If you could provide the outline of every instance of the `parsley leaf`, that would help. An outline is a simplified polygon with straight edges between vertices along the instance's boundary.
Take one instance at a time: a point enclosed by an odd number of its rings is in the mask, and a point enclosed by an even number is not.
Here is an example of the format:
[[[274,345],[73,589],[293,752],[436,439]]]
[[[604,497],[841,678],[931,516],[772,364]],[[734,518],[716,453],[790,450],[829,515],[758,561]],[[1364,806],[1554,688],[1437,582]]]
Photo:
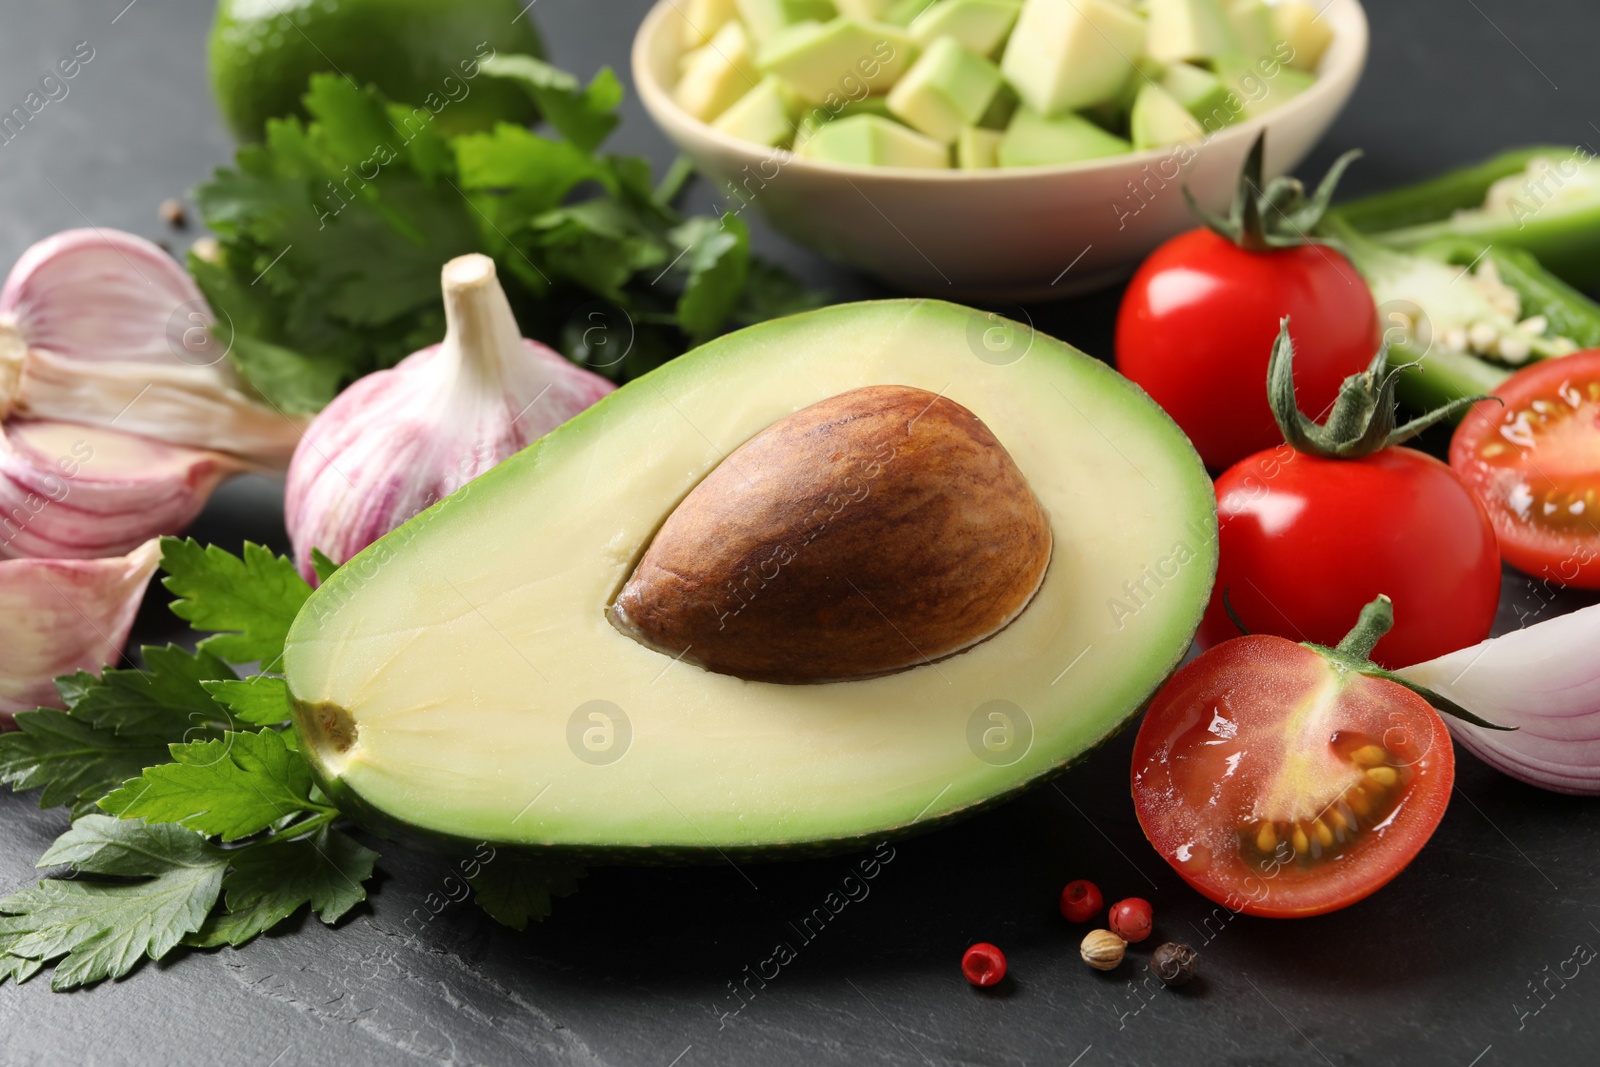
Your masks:
[[[311,592],[289,561],[248,543],[242,557],[168,537],[163,546],[175,613],[211,635],[194,654],[175,647],[143,649],[144,669],[74,673],[56,682],[67,708],[26,711],[15,716],[20,731],[0,736],[0,780],[18,789],[43,788],[42,806],[74,803],[77,819],[39,860],[38,867],[70,866],[72,878],[52,878],[0,900],[0,980],[25,981],[53,962],[52,988],[64,990],[127,974],[143,958],[160,959],[180,944],[199,949],[243,944],[307,907],[325,924],[335,923],[363,901],[379,855],[334,827],[342,815],[318,787],[296,734],[277,730],[293,714],[285,679],[265,674],[241,680],[225,659],[278,661],[292,620]],[[469,878],[481,906],[497,920],[520,929],[550,913],[552,898],[574,892],[581,867],[492,852]],[[336,568],[324,557],[314,562],[324,577]],[[239,722],[266,728],[256,731],[229,729]]]
[[[59,956],[51,987],[61,991],[128,973],[144,955],[158,960],[179,943],[199,948],[242,944],[308,904],[324,923],[333,924],[367,896],[362,884],[371,877],[378,855],[328,824],[338,815],[330,809],[245,846],[226,849],[183,827],[93,814],[79,819],[41,858],[38,866],[70,865],[81,878],[49,880],[0,900],[0,979],[24,980]],[[227,910],[213,915],[220,898]]]
[[[145,669],[106,669],[98,680],[83,671],[72,677],[68,704],[74,718],[98,728],[115,730],[118,734],[165,736],[177,741],[187,732],[219,724],[222,714],[202,683],[222,679],[237,679],[237,675],[226,663],[204,650],[193,654],[176,647],[146,647],[140,650]]]
[[[148,825],[143,822],[117,819],[104,815],[89,815],[74,821],[72,828],[58,838],[35,865],[41,869],[56,866],[70,866],[83,873],[130,877],[161,875],[174,866],[204,866],[214,861],[220,853],[197,833],[172,825]]]
[[[326,828],[311,837],[242,849],[224,883],[228,912],[211,917],[199,932],[189,935],[185,942],[196,947],[239,946],[284,920],[307,903],[323,923],[332,925],[367,897],[362,884],[371,877],[378,855],[342,832]]]
[[[230,667],[206,652],[191,654],[178,648],[145,648],[142,652],[145,670],[106,670],[100,678],[81,671],[56,682],[68,708],[25,711],[15,715],[18,732],[0,735],[0,781],[17,790],[42,788],[41,808],[73,803],[75,815],[92,809],[99,798],[148,766],[168,761],[170,744],[222,735],[224,714],[203,687],[210,680],[236,678]]]
[[[591,352],[567,342],[597,300],[607,301],[636,337],[628,358],[595,363],[594,370],[620,380],[643,372],[731,325],[759,321],[767,307],[814,306],[817,301],[768,263],[756,270],[744,227],[702,217],[680,234],[684,219],[669,203],[685,172],[677,168],[657,193],[646,159],[599,153],[618,121],[623,86],[610,70],[601,70],[585,87],[572,75],[529,56],[500,55],[481,63],[482,76],[512,80],[539,103],[546,124],[540,133],[511,124],[451,137],[439,130],[428,111],[398,106],[333,74],[313,75],[305,101],[309,122],[293,118],[269,122],[264,144],[241,146],[232,167],[219,170],[195,192],[202,214],[222,244],[215,264],[191,259],[190,269],[212,306],[234,365],[255,388],[286,412],[313,412],[329,401],[343,384],[438,341],[444,329],[437,273],[442,262],[470,251],[492,255],[522,331],[583,363]],[[758,280],[766,294],[746,293]],[[685,263],[666,270],[685,251]]]
[[[0,900],[0,972],[23,978],[41,963],[60,957],[51,984],[57,991],[125,974],[144,956],[159,959],[200,926],[216,902],[228,863],[227,854],[197,835],[171,827],[149,827],[98,816],[86,816],[80,837],[72,840],[78,825],[39,861],[47,865],[70,857],[81,872],[152,875],[143,881],[123,882],[49,880]],[[85,840],[92,835],[101,839],[100,845]]]
[[[227,708],[234,718],[248,724],[262,726],[276,726],[286,722],[293,716],[286,682],[282,678],[266,675],[258,675],[246,680],[204,681],[203,686],[216,702]]]
[[[214,545],[202,548],[194,539],[163,538],[163,585],[177,597],[170,605],[172,612],[196,629],[214,633],[199,644],[202,650],[237,664],[259,661],[265,669],[273,669],[281,658],[287,633],[299,610],[311,593],[311,587],[301,578],[288,558],[274,555],[269,549],[246,541],[242,559]]]
[[[148,736],[123,737],[108,729],[97,729],[73,717],[69,712],[53,709],[19,712],[15,717],[18,732],[0,735],[0,781],[18,791],[43,787],[39,807],[50,808],[73,803],[74,814],[93,809],[97,800],[123,781],[168,758],[168,739]]]
[[[7,954],[8,946],[15,941],[14,937],[0,936],[0,984],[9,978],[19,983],[26,981],[43,966],[43,961]]]
[[[690,220],[673,232],[673,236],[686,250],[683,260],[688,269],[688,279],[677,305],[677,315],[684,328],[697,343],[711,338],[733,313],[746,287],[750,262],[748,230],[737,216],[730,213],[717,220],[701,217]]]
[[[172,746],[173,762],[152,767],[100,801],[101,808],[122,817],[183,826],[228,842],[253,835],[311,807],[312,772],[304,756],[290,748],[275,730],[226,734],[222,739]]]
[[[540,920],[551,914],[553,897],[566,897],[578,889],[577,881],[584,875],[584,868],[556,861],[537,859],[502,850],[480,865],[476,873],[468,876],[477,904],[497,922],[517,930],[524,930],[530,920]]]
[[[581,151],[591,154],[608,137],[620,120],[615,111],[623,99],[623,88],[610,67],[602,68],[588,87],[580,91],[578,78],[534,57],[523,55],[496,55],[481,61],[480,68],[484,73],[514,81],[528,93],[551,126]]]
[[[335,562],[318,548],[313,547],[311,554],[311,561],[319,583],[326,582],[332,575],[338,571],[341,565]]]

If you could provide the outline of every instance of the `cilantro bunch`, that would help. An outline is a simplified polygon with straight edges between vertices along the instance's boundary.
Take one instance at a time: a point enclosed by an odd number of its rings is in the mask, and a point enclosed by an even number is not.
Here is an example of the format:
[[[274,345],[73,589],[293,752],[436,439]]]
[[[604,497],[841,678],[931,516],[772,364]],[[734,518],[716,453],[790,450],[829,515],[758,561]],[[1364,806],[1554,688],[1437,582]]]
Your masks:
[[[496,56],[482,62],[480,74],[514,81],[536,101],[551,135],[504,123],[489,132],[449,137],[434,127],[428,110],[396,105],[333,74],[313,76],[305,101],[310,123],[293,118],[269,122],[264,144],[240,147],[234,167],[220,170],[195,192],[204,220],[220,238],[220,257],[214,263],[191,256],[190,268],[211,306],[233,363],[256,389],[285,412],[314,413],[354,378],[387,366],[444,335],[438,271],[447,259],[474,251],[493,256],[523,332],[617,381],[633,377],[728,329],[803,309],[817,302],[780,271],[751,257],[748,231],[736,215],[683,217],[670,205],[690,171],[677,165],[658,188],[643,158],[597,154],[618,120],[622,86],[608,68],[583,88],[574,77],[530,56]]]
[[[247,542],[242,557],[188,540],[166,538],[162,563],[174,613],[208,635],[193,653],[174,646],[142,650],[143,667],[63,676],[57,684],[66,707],[18,713],[18,732],[0,735],[0,781],[18,790],[39,788],[41,807],[71,806],[74,821],[37,862],[40,868],[65,868],[64,873],[0,900],[0,979],[26,980],[54,960],[53,989],[64,990],[127,974],[142,958],[160,959],[176,947],[240,946],[307,907],[325,923],[335,923],[363,901],[379,855],[339,827],[343,815],[317,786],[292,727],[288,687],[276,673],[290,625],[312,591],[289,560]],[[550,898],[572,892],[581,870],[493,850],[468,879],[481,906],[496,920],[518,929],[550,912]],[[264,669],[243,679],[236,667],[256,663]]]

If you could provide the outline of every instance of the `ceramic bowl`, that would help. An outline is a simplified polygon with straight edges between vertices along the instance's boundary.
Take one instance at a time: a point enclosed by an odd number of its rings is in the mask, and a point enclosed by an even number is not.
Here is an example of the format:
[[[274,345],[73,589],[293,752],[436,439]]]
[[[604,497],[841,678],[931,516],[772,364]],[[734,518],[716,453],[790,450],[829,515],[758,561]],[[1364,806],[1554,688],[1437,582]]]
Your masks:
[[[1331,0],[1321,17],[1334,32],[1313,87],[1258,118],[1223,128],[1195,147],[1156,149],[1071,165],[973,171],[843,166],[817,162],[729,137],[680,109],[669,94],[684,50],[684,17],[678,0],[661,0],[646,17],[635,38],[631,65],[640,96],[656,123],[725,195],[731,212],[758,211],[779,231],[826,256],[910,293],[982,301],[1039,301],[1092,290],[1124,278],[1160,242],[1196,224],[1180,188],[1186,183],[1199,202],[1217,211],[1230,202],[1243,159],[1263,126],[1268,130],[1265,161],[1267,178],[1289,171],[1307,155],[1351,96],[1367,59],[1368,23],[1358,0]]]

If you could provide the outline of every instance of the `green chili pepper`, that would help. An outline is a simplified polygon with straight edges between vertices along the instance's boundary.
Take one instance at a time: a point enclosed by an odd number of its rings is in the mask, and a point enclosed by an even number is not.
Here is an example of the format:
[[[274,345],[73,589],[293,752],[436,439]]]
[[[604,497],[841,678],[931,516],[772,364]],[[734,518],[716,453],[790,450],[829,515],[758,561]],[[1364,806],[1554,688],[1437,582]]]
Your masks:
[[[1543,315],[1549,322],[1549,335],[1568,338],[1581,349],[1600,347],[1600,305],[1547,269],[1533,253],[1521,248],[1491,248],[1487,256],[1495,261],[1501,279],[1519,294],[1523,318]],[[1474,239],[1459,239],[1456,247],[1446,253],[1447,261],[1462,265],[1471,264],[1483,250]],[[1418,248],[1419,254],[1433,254],[1432,245]]]
[[[1329,214],[1381,245],[1409,250],[1444,237],[1465,237],[1496,249],[1517,248],[1533,253],[1546,270],[1582,288],[1600,284],[1600,167],[1590,167],[1595,155],[1583,147],[1536,146],[1507,152],[1487,161],[1418,184],[1340,205]]]
[[[1524,249],[1493,246],[1463,235],[1437,238],[1409,250],[1390,248],[1356,232],[1342,217],[1328,217],[1318,231],[1351,259],[1371,287],[1390,348],[1390,366],[1406,368],[1397,393],[1406,406],[1427,411],[1466,396],[1493,393],[1516,368],[1532,360],[1556,358],[1584,348],[1600,347],[1600,306],[1544,268],[1535,256]]]

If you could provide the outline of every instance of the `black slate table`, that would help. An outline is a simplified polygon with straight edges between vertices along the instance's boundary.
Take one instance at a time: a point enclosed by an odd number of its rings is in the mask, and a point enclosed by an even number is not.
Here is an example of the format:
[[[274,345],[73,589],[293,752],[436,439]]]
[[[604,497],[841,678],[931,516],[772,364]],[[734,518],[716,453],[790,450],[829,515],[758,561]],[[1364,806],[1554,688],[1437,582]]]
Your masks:
[[[1288,923],[1228,916],[1189,890],[1142,840],[1127,792],[1128,733],[1076,770],[979,819],[898,844],[863,898],[846,906],[764,987],[742,982],[851,871],[855,856],[793,864],[596,870],[546,923],[520,935],[497,927],[470,904],[450,907],[411,938],[401,923],[443,886],[447,865],[388,845],[370,901],[336,930],[308,920],[235,951],[178,954],[120,981],[70,995],[51,994],[45,978],[0,988],[0,1064],[364,1065],[369,1064],[591,1064],[690,1067],[776,1063],[1122,1065],[1595,1064],[1600,1040],[1600,963],[1552,979],[1581,944],[1600,948],[1600,802],[1543,794],[1461,755],[1457,795],[1430,846],[1388,889],[1336,915]],[[91,223],[168,239],[155,205],[191,187],[231,152],[208,98],[203,57],[211,5],[203,0],[6,0],[0,8],[0,110],[9,110],[61,56],[86,39],[96,57],[0,154],[0,264],[50,232]],[[1302,173],[1313,176],[1352,145],[1368,151],[1345,184],[1350,194],[1377,189],[1532,141],[1600,144],[1600,73],[1591,56],[1600,16],[1592,0],[1373,0],[1373,59],[1355,100]],[[1102,976],[1076,959],[1079,934],[1056,915],[1055,894],[1071,877],[1095,878],[1110,899],[1141,894],[1155,905],[1159,934],[1200,948],[1204,980],[1183,993],[1146,989],[1136,966]],[[533,9],[560,64],[585,76],[604,63],[625,74],[631,34],[648,0],[538,0]],[[234,549],[246,537],[283,547],[279,487],[247,478],[221,490],[194,533]],[[38,812],[32,796],[0,795],[0,893],[32,883],[34,860],[67,823],[61,811]],[[1030,311],[1039,326],[1105,358],[1117,292]],[[844,300],[880,291],[756,228],[759,249]],[[1014,978],[995,996],[968,988],[956,963],[973,940],[993,940],[1008,951]],[[1501,628],[1588,602],[1507,574]],[[672,151],[631,98],[612,147],[667,162]],[[153,594],[135,639],[162,641],[178,636]],[[700,211],[714,202],[703,184],[691,192]]]

